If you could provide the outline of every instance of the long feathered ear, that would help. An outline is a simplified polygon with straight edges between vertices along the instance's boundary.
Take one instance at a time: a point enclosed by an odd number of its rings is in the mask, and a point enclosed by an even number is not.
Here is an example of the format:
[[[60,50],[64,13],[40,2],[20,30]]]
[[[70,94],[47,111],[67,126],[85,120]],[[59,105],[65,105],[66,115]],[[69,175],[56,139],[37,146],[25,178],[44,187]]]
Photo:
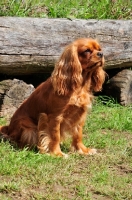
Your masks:
[[[95,92],[101,91],[102,87],[103,84],[105,80],[105,76],[106,74],[102,67],[97,68],[95,71],[93,71],[91,79],[91,90]]]
[[[62,54],[58,62],[55,66],[55,68],[51,76],[51,80],[53,85],[54,91],[58,93],[58,95],[65,95],[69,93],[67,92],[73,91],[77,88],[81,86],[82,82],[82,68],[79,60],[78,57],[77,47],[73,44],[69,45],[69,47],[68,45]]]

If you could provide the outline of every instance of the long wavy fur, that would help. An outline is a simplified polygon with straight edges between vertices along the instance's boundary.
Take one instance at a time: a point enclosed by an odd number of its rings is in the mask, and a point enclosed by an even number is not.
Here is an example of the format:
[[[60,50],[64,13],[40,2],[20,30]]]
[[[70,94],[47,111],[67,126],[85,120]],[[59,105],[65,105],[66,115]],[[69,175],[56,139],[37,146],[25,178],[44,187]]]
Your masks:
[[[58,95],[67,95],[69,91],[73,91],[75,90],[82,85],[82,70],[81,63],[79,62],[77,50],[77,46],[70,44],[72,45],[67,46],[61,56],[58,62],[56,63],[55,68],[52,74],[51,78],[55,93],[56,91]]]

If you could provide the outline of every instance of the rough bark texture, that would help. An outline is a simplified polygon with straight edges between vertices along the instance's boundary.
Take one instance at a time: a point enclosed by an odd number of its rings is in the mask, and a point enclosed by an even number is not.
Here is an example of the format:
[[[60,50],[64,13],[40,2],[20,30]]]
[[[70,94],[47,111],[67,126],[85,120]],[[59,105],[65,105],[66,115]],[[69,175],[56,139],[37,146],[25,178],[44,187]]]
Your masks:
[[[27,74],[38,73],[42,73],[47,72],[52,70],[55,62],[57,60],[65,46],[75,39],[82,37],[88,37],[97,38],[100,42],[102,46],[105,55],[106,63],[105,65],[106,69],[126,67],[132,66],[132,20],[83,20],[55,19],[33,18],[2,17],[0,19],[0,73],[4,74],[13,75]]]
[[[125,69],[123,70],[118,73],[108,81],[108,82],[104,87],[104,91],[103,91],[105,95],[114,97],[120,104],[126,106],[126,105],[130,105],[132,102],[132,71],[130,70]]]
[[[0,117],[3,117],[7,120],[5,121],[9,121],[13,114],[16,110],[21,104],[25,99],[27,99],[34,90],[34,89],[33,85],[29,84],[27,84],[21,80],[13,79],[15,80],[5,80],[0,82]]]

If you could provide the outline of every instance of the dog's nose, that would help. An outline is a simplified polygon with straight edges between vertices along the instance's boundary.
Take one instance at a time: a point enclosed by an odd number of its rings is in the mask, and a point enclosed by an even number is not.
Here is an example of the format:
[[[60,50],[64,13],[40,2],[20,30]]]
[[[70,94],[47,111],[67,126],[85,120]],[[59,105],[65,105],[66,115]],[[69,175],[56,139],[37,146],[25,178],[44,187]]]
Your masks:
[[[102,58],[103,56],[103,52],[98,52],[97,55],[98,56]]]

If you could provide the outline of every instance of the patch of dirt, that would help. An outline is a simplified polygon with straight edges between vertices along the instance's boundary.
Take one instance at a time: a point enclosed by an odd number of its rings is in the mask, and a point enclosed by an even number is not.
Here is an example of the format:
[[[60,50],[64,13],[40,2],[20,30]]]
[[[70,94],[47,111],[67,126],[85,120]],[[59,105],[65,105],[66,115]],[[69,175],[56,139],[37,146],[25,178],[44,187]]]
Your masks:
[[[64,195],[68,198],[66,199],[75,199],[76,197],[76,191],[72,190],[73,189],[69,187],[65,187],[59,184],[54,184],[52,190],[53,188],[53,193],[57,193],[58,195],[58,193],[62,194],[66,194]]]
[[[110,167],[112,170],[113,172],[114,170],[117,174],[122,176],[123,175],[128,174],[132,174],[132,169],[128,166],[124,164],[122,165],[118,165]]]
[[[92,196],[94,200],[112,200],[112,199],[106,196],[104,196],[97,192],[98,193],[94,193],[93,196]]]

